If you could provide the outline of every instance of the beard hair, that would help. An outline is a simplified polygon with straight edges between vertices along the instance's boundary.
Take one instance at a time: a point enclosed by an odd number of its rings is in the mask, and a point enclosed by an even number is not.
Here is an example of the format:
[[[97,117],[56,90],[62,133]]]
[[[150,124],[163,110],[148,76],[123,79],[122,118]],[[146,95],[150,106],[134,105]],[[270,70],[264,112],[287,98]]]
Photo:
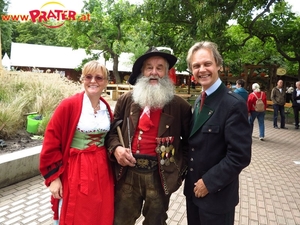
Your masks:
[[[167,76],[161,77],[163,78],[155,77],[158,79],[158,83],[154,85],[150,84],[150,80],[154,76],[146,77],[142,75],[141,76],[137,81],[133,89],[133,99],[135,103],[139,104],[140,107],[143,108],[146,106],[150,107],[152,109],[160,109],[162,108],[173,99],[175,93],[175,89],[173,84],[169,77]]]

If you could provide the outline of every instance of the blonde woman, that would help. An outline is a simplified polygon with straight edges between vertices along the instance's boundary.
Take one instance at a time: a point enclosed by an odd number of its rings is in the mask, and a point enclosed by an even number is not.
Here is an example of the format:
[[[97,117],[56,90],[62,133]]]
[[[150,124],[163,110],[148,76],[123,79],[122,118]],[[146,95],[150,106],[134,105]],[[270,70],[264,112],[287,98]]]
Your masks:
[[[95,225],[109,225],[113,223],[114,185],[113,177],[111,169],[104,144],[105,137],[109,130],[112,119],[112,113],[109,105],[101,96],[101,94],[108,84],[106,67],[101,64],[97,61],[91,61],[83,66],[81,81],[82,80],[84,91],[63,100],[56,109],[47,127],[40,157],[40,171],[45,179],[45,183],[52,195],[51,198],[52,208],[54,212],[54,224],[65,224],[80,225],[84,224]]]

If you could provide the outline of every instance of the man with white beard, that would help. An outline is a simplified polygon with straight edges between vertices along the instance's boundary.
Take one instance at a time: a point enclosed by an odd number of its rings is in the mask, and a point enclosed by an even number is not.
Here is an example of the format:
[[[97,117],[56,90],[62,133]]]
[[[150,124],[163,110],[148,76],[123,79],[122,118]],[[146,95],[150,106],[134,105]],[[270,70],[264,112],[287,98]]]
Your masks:
[[[169,70],[175,65],[177,58],[173,55],[159,51],[153,47],[135,61],[128,83],[134,85],[133,91],[122,95],[118,100],[115,107],[113,125],[107,140],[108,150],[114,166],[116,178],[115,195],[115,210],[114,225],[133,225],[142,213],[144,217],[143,225],[166,225],[168,207],[171,194],[179,188],[186,174],[187,162],[188,140],[190,129],[190,121],[192,113],[190,104],[180,97],[174,94],[174,86],[168,75]]]

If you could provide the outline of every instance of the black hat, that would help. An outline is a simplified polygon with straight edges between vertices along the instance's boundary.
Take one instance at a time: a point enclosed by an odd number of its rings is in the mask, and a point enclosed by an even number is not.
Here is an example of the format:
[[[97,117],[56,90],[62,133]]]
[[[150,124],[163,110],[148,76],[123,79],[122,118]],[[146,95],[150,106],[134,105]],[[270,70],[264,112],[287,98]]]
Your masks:
[[[144,61],[151,57],[155,56],[159,56],[164,58],[168,63],[169,65],[169,69],[171,69],[175,64],[177,60],[177,59],[174,55],[159,51],[157,48],[153,47],[151,47],[146,53],[138,58],[135,62],[132,69],[132,72],[128,80],[128,82],[132,85],[134,85],[136,82],[137,78],[141,73],[141,71]]]

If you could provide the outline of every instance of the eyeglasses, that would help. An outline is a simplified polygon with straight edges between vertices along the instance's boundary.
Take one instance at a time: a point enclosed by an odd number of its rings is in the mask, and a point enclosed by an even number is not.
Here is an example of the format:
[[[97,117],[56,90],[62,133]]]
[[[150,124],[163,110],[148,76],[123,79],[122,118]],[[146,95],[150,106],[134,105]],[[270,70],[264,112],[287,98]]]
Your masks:
[[[84,80],[89,81],[91,81],[94,77],[95,81],[100,82],[104,81],[105,79],[106,81],[106,78],[99,76],[85,75],[84,78]]]

